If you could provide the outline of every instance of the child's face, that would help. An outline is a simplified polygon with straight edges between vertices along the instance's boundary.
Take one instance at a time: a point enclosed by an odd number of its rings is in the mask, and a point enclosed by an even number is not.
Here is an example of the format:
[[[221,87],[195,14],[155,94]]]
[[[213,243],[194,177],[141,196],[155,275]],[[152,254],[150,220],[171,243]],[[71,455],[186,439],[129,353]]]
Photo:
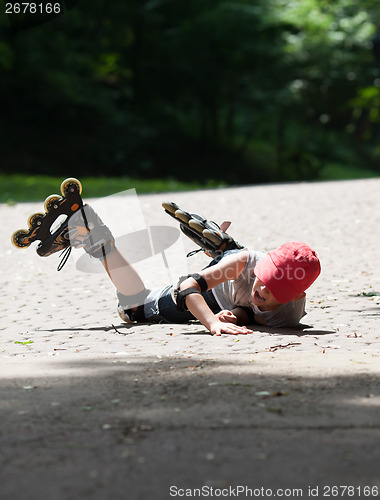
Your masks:
[[[256,277],[254,283],[252,291],[252,301],[254,305],[258,306],[260,310],[264,311],[268,311],[276,308],[281,304],[274,297],[268,288]]]

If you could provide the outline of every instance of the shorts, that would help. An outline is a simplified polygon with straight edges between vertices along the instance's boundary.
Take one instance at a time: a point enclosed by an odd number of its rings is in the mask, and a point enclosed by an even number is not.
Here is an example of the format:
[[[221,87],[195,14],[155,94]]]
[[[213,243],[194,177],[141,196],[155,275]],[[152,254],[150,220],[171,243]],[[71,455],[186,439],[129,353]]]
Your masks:
[[[196,318],[188,311],[179,310],[173,299],[173,285],[170,285],[163,288],[151,291],[145,300],[144,305],[139,307],[143,308],[144,318],[139,317],[139,320],[145,321],[151,323],[161,322],[172,323],[186,323],[192,320],[196,320]],[[213,313],[218,313],[221,309],[217,303],[211,290],[201,293]]]

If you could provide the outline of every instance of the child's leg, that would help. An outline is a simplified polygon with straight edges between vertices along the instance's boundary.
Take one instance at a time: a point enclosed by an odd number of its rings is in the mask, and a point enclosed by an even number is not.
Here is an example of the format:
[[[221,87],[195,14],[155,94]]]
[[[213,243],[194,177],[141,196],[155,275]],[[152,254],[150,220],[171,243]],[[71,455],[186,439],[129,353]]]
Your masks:
[[[118,291],[122,294],[128,296],[136,295],[145,290],[145,286],[141,278],[135,269],[124,257],[116,247],[115,249],[102,260],[101,261],[112,282]]]
[[[128,323],[132,321],[143,322],[147,321],[144,311],[144,303],[150,291],[146,289],[144,284],[140,276],[133,266],[127,261],[117,248],[113,248],[115,249],[101,261],[105,269],[117,291],[118,302],[117,310],[119,315],[122,320]]]
[[[70,237],[70,244],[75,247],[83,247],[86,252],[93,257],[99,259],[102,263],[117,291],[117,295],[122,309],[136,309],[137,306],[142,306],[149,292],[146,288],[141,278],[135,269],[123,256],[115,246],[115,240],[110,230],[102,221],[93,209],[89,205],[85,205],[83,208],[71,217],[68,230]]]

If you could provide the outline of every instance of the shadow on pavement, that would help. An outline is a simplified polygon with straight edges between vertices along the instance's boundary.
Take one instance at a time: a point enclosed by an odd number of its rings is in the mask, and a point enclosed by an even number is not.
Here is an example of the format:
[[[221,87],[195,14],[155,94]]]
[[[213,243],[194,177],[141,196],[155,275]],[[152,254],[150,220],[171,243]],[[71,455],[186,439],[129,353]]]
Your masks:
[[[253,334],[247,334],[252,336],[256,332],[268,333],[272,335],[294,335],[299,336],[312,335],[316,336],[334,334],[336,330],[318,330],[309,325],[301,325],[297,328],[273,328],[256,324],[252,325],[248,325],[248,328],[253,330]],[[83,327],[60,328],[46,329],[39,328],[38,331],[44,332],[54,332],[101,331],[107,332],[110,331],[117,331],[115,333],[126,334],[123,329],[130,330],[138,326],[149,325],[150,323],[129,324],[124,322],[117,325],[108,325],[92,327],[87,326]],[[197,322],[192,322],[193,325],[199,325],[200,329],[195,331],[190,332],[186,331],[182,332],[183,335],[211,335],[209,331],[203,326]],[[135,332],[126,332],[130,334]]]
[[[1,413],[0,456],[1,499],[8,499],[129,499],[167,499],[180,488],[209,488],[224,489],[241,485],[251,488],[299,488],[307,498],[308,488],[318,486],[321,494],[324,485],[379,486],[380,438],[380,376],[371,374],[315,377],[263,372],[259,362],[251,365],[202,359],[116,357],[111,359],[59,359],[34,361],[33,375],[4,376],[0,379]]]

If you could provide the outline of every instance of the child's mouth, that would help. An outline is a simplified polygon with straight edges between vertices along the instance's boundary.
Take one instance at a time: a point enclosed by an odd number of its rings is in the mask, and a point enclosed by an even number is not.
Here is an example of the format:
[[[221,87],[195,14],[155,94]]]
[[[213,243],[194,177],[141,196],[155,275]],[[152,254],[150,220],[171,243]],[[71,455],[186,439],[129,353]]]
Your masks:
[[[259,302],[263,302],[266,300],[256,291],[255,290],[254,296],[255,300],[257,300]]]

